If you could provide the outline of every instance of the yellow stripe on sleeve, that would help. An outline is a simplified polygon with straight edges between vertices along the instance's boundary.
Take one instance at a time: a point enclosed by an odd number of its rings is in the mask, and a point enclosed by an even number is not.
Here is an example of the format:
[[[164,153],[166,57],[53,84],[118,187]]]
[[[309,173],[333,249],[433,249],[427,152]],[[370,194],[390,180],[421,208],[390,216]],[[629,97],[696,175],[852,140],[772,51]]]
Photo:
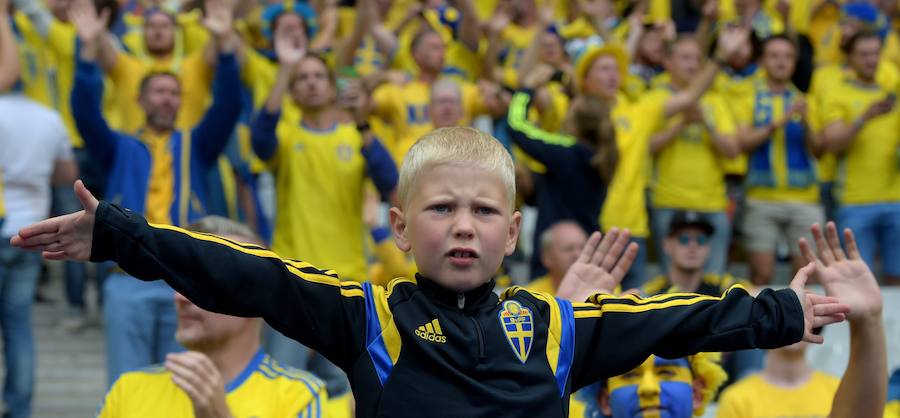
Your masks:
[[[590,298],[592,303],[583,303],[573,304],[574,316],[580,318],[601,317],[603,313],[612,312],[638,313],[681,306],[686,306],[705,301],[720,301],[730,292],[735,289],[740,289],[746,293],[746,289],[741,285],[736,283],[718,297],[686,293],[670,293],[647,298],[643,298],[633,295],[626,295],[618,297],[604,294],[596,294]],[[635,304],[620,302],[623,300],[629,300]],[[588,310],[586,307],[594,308]]]
[[[335,273],[330,270],[322,274],[308,273],[300,270],[304,268],[316,268],[309,263],[292,260],[283,259],[273,252],[254,245],[243,245],[211,234],[197,233],[169,225],[148,223],[151,227],[175,232],[187,235],[195,239],[219,244],[252,256],[278,260],[282,262],[290,273],[305,281],[339,287],[342,296],[351,297],[364,297],[364,293],[357,282],[349,281],[341,281],[335,276],[329,275]]]
[[[381,336],[393,364],[397,363],[401,349],[401,340],[399,332],[388,305],[388,300],[383,287],[371,285],[373,300],[373,303],[376,309],[382,332]],[[429,323],[425,326],[432,332],[432,323]],[[435,319],[434,323],[436,326],[437,322]],[[437,332],[440,333],[440,327]],[[396,280],[391,284],[395,284]]]

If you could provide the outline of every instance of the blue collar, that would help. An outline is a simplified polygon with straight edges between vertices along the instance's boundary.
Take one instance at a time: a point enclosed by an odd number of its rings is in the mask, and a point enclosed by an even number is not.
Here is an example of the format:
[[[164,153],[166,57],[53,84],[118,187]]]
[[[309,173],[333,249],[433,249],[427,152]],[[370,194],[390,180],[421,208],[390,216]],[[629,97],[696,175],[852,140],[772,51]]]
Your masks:
[[[232,381],[225,385],[225,390],[226,394],[240,387],[254,372],[265,357],[264,351],[260,348],[242,372]]]

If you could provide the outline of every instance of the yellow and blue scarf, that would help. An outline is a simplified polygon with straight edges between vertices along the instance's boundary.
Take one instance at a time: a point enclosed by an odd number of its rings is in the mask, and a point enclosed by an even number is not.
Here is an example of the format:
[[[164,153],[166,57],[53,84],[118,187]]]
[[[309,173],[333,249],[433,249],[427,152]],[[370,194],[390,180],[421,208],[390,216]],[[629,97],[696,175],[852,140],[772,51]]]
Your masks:
[[[787,159],[788,187],[805,188],[815,183],[816,179],[811,160],[806,148],[805,139],[807,129],[799,118],[791,118],[785,125],[783,129],[785,152]],[[776,187],[776,182],[772,167],[774,146],[772,138],[768,138],[766,142],[759,146],[750,154],[749,171],[747,177],[748,186],[767,187]],[[776,94],[769,90],[764,81],[759,81],[757,85],[754,101],[754,127],[763,127],[772,123],[773,113],[773,98]],[[783,95],[784,110],[783,115],[789,114],[791,106],[800,93],[792,84]]]

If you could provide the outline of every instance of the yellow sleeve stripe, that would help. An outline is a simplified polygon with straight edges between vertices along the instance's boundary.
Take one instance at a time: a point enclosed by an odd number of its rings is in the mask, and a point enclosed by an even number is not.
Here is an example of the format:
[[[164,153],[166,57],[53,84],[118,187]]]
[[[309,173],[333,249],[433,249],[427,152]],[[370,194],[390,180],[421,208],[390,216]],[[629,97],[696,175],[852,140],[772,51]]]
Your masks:
[[[411,283],[417,285],[417,280],[413,277],[414,278],[396,278],[392,280],[388,283],[386,297],[390,297],[395,287],[396,286],[402,283]]]
[[[641,298],[634,295],[628,295],[617,297],[598,293],[590,298],[593,303],[585,303],[573,304],[575,318],[585,318],[600,317],[607,312],[630,313],[638,313],[681,306],[686,306],[707,301],[718,301],[734,289],[740,289],[747,292],[741,285],[734,285],[719,297],[701,295],[686,293],[674,293],[645,298]]]
[[[550,313],[547,342],[546,345],[546,355],[553,375],[557,374],[558,363],[561,344],[560,342],[562,333],[562,324],[560,308],[555,298],[542,293],[527,292],[536,298],[548,304],[550,308]]]
[[[348,281],[340,281],[332,270],[322,272],[308,263],[281,258],[275,253],[257,246],[240,244],[233,241],[209,234],[192,232],[184,229],[169,225],[149,223],[151,227],[167,230],[187,235],[195,239],[216,243],[246,254],[258,257],[278,260],[282,262],[290,273],[304,281],[340,287],[341,296],[350,297],[364,297],[364,293],[356,282]],[[314,270],[320,273],[313,273],[308,270]]]
[[[398,360],[401,348],[401,340],[399,331],[393,318],[393,315],[389,308],[387,296],[385,294],[385,289],[379,286],[371,286],[374,306],[375,306],[382,332],[381,337],[383,340],[388,353],[391,359],[392,364],[396,364]]]

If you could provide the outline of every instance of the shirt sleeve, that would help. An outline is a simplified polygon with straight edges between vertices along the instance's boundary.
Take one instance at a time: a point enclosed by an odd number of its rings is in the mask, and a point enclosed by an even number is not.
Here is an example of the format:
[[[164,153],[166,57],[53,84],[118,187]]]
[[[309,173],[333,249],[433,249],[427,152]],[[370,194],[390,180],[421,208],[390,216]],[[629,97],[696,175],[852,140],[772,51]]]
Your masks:
[[[804,323],[802,307],[794,291],[790,289],[776,291],[765,289],[755,298],[739,287],[734,287],[720,297],[675,293],[646,298],[631,295],[619,298],[602,294],[593,295],[586,303],[572,304],[575,324],[575,350],[573,370],[573,390],[624,373],[638,366],[651,354],[666,358],[679,358],[699,352],[720,351],[732,351],[754,348],[775,348],[801,341]]]
[[[91,254],[91,261],[114,261],[129,274],[142,280],[164,279],[174,289],[205,310],[239,317],[260,317],[281,333],[319,352],[344,370],[348,370],[365,347],[366,329],[366,302],[364,290],[357,282],[341,282],[336,273],[319,269],[305,262],[283,258],[259,246],[244,244],[207,234],[194,233],[172,226],[152,225],[136,213],[102,201],[96,213]]]

